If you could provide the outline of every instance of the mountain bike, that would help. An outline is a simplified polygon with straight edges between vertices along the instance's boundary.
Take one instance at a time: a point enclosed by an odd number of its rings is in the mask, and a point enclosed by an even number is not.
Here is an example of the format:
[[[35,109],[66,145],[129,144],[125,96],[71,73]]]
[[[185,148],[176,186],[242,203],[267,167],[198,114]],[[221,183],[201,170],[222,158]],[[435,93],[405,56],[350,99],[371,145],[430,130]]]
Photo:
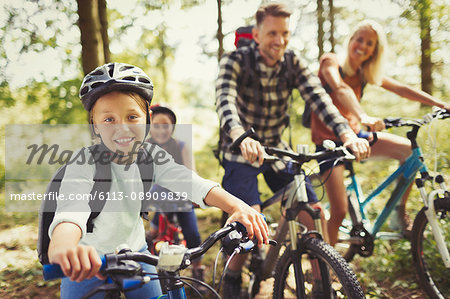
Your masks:
[[[413,225],[411,243],[412,255],[416,267],[420,285],[431,298],[450,298],[450,260],[449,256],[450,236],[450,225],[448,221],[448,213],[450,209],[450,197],[442,175],[431,176],[424,162],[424,157],[417,141],[417,136],[420,128],[434,120],[450,118],[450,112],[440,109],[424,116],[423,119],[409,120],[401,118],[395,118],[385,119],[386,128],[407,126],[412,128],[406,134],[411,143],[412,152],[411,156],[380,184],[365,198],[351,163],[345,163],[349,173],[349,184],[346,186],[349,206],[348,213],[339,230],[339,238],[335,248],[342,249],[344,258],[350,262],[356,254],[366,258],[373,254],[375,239],[393,240],[402,238],[402,234],[386,231],[381,231],[383,225],[402,197],[410,184],[414,181],[420,193],[424,206],[416,216]],[[383,209],[372,222],[370,219],[367,205],[371,202],[383,191],[395,183],[395,186]],[[425,183],[431,183],[432,191],[426,192]],[[415,179],[419,172],[420,178]]]
[[[233,235],[227,238],[232,241],[224,242],[225,246],[232,252],[239,253],[248,252],[254,249],[257,243],[256,241],[248,239],[244,226],[236,222],[234,222],[218,230],[209,236],[199,247],[188,249],[182,246],[165,243],[161,248],[158,256],[149,253],[133,252],[128,248],[121,246],[116,253],[105,254],[102,258],[102,266],[100,271],[104,276],[108,277],[104,284],[92,290],[82,298],[88,298],[100,292],[105,292],[107,298],[120,298],[121,293],[135,289],[154,279],[165,280],[168,287],[166,294],[152,299],[164,299],[162,298],[181,299],[186,299],[185,284],[192,288],[196,293],[196,298],[204,298],[189,282],[189,281],[201,284],[207,288],[215,298],[220,298],[219,293],[207,284],[199,280],[188,277],[180,276],[180,271],[190,266],[193,260],[202,256],[219,240],[226,238],[229,235]],[[58,265],[44,265],[43,272],[44,280],[49,280],[65,277]],[[162,272],[154,273],[144,273],[139,262],[145,263],[156,266],[158,270],[162,270]]]
[[[319,159],[325,157],[339,157],[346,160],[355,158],[344,146],[322,152],[312,153],[287,151],[271,147],[264,147],[265,153],[265,163],[281,161],[285,163],[290,173],[294,175],[294,180],[263,203],[261,207],[261,211],[276,203],[281,202],[281,215],[273,238],[278,245],[269,247],[264,255],[256,249],[253,253],[248,268],[250,279],[247,294],[252,299],[259,291],[261,281],[274,277],[273,298],[365,298],[363,291],[355,275],[340,254],[322,239],[320,215],[320,210],[312,208],[308,202],[305,183],[305,173],[302,168],[303,164],[314,159]],[[298,222],[298,214],[305,210],[314,220],[315,230],[310,230]],[[249,137],[257,139],[254,129],[250,129],[237,139],[231,146],[231,150],[236,151],[244,138]]]

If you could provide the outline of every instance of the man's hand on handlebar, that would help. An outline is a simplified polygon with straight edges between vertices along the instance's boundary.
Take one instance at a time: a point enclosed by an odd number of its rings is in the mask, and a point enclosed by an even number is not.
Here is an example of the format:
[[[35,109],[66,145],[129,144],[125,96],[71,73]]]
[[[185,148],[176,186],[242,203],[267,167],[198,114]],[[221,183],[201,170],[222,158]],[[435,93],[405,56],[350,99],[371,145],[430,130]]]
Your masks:
[[[340,136],[341,140],[344,144],[345,147],[349,149],[356,158],[356,161],[360,161],[366,159],[370,156],[370,153],[371,149],[369,143],[366,139],[362,138],[358,138],[353,132],[351,133],[345,133]]]
[[[247,138],[243,139],[239,146],[242,155],[245,159],[251,163],[258,161],[259,165],[262,165],[264,161],[264,150],[260,142],[250,137],[245,137]],[[234,142],[235,141],[246,132],[242,127],[239,127],[234,129],[230,132],[230,136]]]

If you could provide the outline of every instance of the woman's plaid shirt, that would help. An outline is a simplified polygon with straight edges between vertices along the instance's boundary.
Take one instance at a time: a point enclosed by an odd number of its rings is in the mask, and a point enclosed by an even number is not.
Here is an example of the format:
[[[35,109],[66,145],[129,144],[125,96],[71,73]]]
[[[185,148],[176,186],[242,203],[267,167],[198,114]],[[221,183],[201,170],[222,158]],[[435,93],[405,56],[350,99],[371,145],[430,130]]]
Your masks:
[[[232,52],[224,54],[220,62],[220,68],[216,85],[216,110],[219,116],[221,131],[221,138],[219,149],[226,160],[244,163],[250,163],[238,154],[232,154],[228,148],[232,141],[229,135],[230,130],[236,127],[242,127],[246,130],[253,127],[260,138],[263,145],[285,148],[288,146],[281,141],[281,134],[288,124],[288,112],[289,98],[291,91],[288,86],[286,62],[284,58],[271,70],[264,64],[255,42],[250,45],[251,46],[239,48]],[[293,69],[290,73],[296,77],[289,79],[299,91],[302,98],[311,104],[312,109],[327,126],[338,136],[343,133],[351,130],[346,121],[341,115],[333,104],[331,99],[322,87],[318,78],[309,71],[304,62],[293,54]],[[260,82],[260,99],[254,98],[255,88],[253,83],[243,87],[241,70],[244,66],[243,56],[245,51],[251,51],[255,55],[256,75]]]

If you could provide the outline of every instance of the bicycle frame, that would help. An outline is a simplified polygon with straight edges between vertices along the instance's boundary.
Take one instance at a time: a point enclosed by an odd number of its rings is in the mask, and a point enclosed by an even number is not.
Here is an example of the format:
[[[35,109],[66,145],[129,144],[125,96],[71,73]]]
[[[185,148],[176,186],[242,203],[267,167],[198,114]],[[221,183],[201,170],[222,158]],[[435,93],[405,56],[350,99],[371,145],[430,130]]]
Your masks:
[[[297,216],[300,211],[305,210],[312,216],[317,231],[321,234],[322,230],[320,219],[320,215],[309,206],[306,192],[305,179],[305,175],[303,171],[300,173],[294,176],[294,180],[286,186],[277,192],[263,203],[261,207],[262,212],[266,208],[280,201],[286,201],[285,210],[287,215],[279,217],[280,218],[276,232],[273,238],[279,245],[277,246],[270,246],[267,252],[261,268],[263,271],[261,277],[261,281],[271,277],[275,266],[282,243],[286,240],[286,236],[289,231],[289,240],[296,240],[298,237]],[[291,241],[291,250],[298,250],[298,243]]]
[[[422,153],[419,147],[413,149],[412,153],[403,164],[399,166],[396,170],[365,198],[364,197],[363,193],[354,173],[350,175],[351,182],[347,189],[349,191],[354,191],[357,199],[362,220],[367,220],[365,209],[366,205],[379,195],[383,191],[396,181],[397,184],[381,213],[378,215],[370,232],[374,236],[376,236],[396,205],[405,193],[407,189],[414,180],[418,171],[423,172],[427,172],[427,168],[423,162]]]
[[[412,153],[402,165],[401,165],[373,191],[365,198],[352,167],[350,169],[350,176],[351,182],[347,187],[347,191],[354,191],[357,201],[351,200],[350,205],[353,206],[353,210],[357,213],[357,223],[368,222],[365,211],[365,207],[369,203],[388,187],[396,181],[397,183],[389,198],[380,214],[377,216],[369,233],[375,238],[380,238],[384,237],[392,239],[393,234],[380,232],[381,228],[391,213],[394,208],[401,199],[408,188],[414,181],[417,173],[420,172],[423,180],[429,179],[428,171],[424,162],[424,158],[421,150],[416,140],[420,125],[416,124],[406,135],[411,142],[412,148]],[[429,208],[425,213],[428,220],[432,226],[432,232],[443,261],[448,269],[450,266],[450,258],[446,243],[438,226],[436,217],[434,213],[434,208],[432,203],[435,195],[440,192],[444,192],[445,186],[441,186],[442,190],[432,192],[428,195],[425,190],[422,183],[418,183],[416,179],[416,184],[418,188],[425,207]]]

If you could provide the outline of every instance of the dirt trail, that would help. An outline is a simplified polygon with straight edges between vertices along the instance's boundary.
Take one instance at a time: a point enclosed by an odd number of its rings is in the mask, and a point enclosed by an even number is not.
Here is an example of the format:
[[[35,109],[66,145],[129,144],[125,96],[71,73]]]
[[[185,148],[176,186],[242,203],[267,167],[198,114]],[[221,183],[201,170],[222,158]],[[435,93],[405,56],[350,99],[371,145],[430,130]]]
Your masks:
[[[36,245],[37,239],[37,228],[33,225],[22,225],[0,231],[0,271],[6,268],[10,270],[15,269],[30,269],[37,261]]]

